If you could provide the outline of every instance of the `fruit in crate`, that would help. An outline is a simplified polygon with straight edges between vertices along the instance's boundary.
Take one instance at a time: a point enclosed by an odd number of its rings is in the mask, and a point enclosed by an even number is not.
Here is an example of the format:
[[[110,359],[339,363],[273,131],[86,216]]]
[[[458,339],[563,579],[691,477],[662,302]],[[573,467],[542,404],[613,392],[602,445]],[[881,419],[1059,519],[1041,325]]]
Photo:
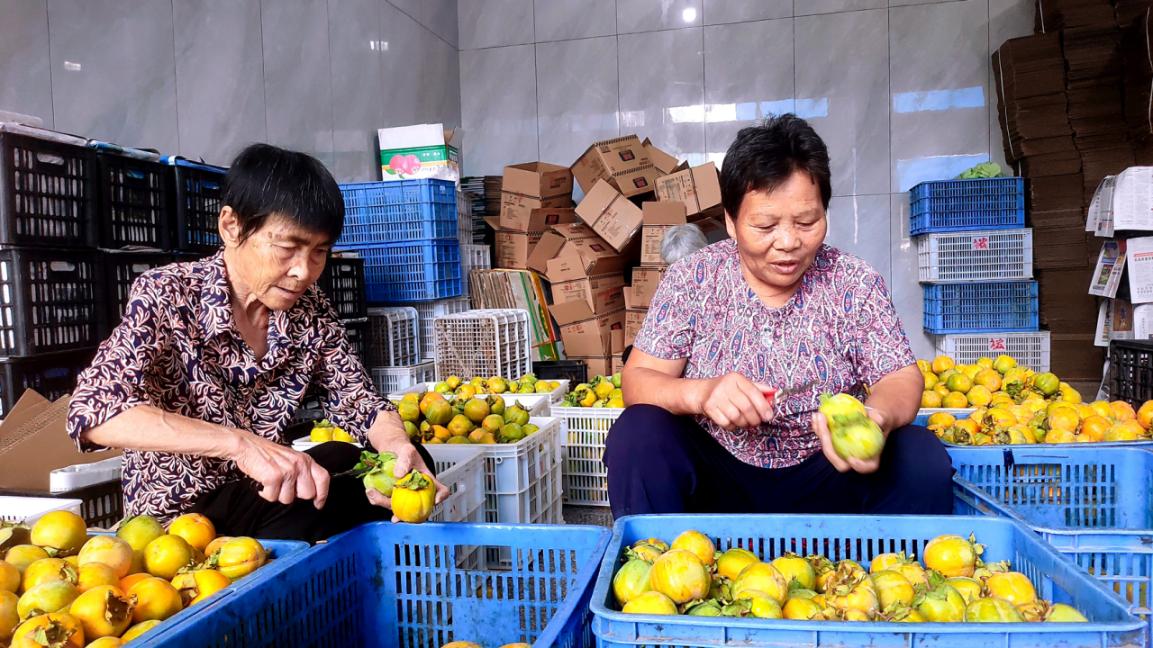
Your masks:
[[[314,443],[323,443],[333,441],[352,443],[356,442],[353,436],[339,426],[332,423],[326,419],[314,422],[310,435],[310,441]]]
[[[609,376],[601,375],[595,376],[590,382],[577,384],[563,399],[563,405],[567,407],[620,408],[625,408],[621,386],[621,375],[619,372]]]
[[[957,534],[934,537],[924,547],[924,565],[903,553],[878,554],[870,559],[868,571],[851,559],[834,563],[822,555],[801,556],[786,552],[767,562],[745,548],[731,547],[719,552],[708,535],[689,529],[670,544],[654,537],[639,540],[622,552],[621,565],[612,579],[612,592],[618,608],[626,613],[828,621],[931,622],[1086,622],[1086,618],[1075,608],[1038,599],[1036,587],[1023,573],[1012,571],[1008,562],[986,564],[981,561],[982,546]],[[703,558],[716,558],[711,568]]]
[[[1144,426],[1141,418],[1128,403],[1100,401],[1089,403],[1072,403],[1060,400],[1048,401],[1036,396],[1029,396],[1019,404],[999,403],[976,409],[966,417],[959,419],[948,413],[938,412],[929,417],[928,426],[941,440],[949,444],[971,446],[1076,443],[1147,441],[1151,438],[1150,429]],[[1153,401],[1149,401],[1140,408],[1147,413],[1153,411]]]
[[[507,404],[502,396],[495,394],[472,395],[467,398],[457,396],[450,400],[434,389],[423,394],[407,393],[397,404],[398,411],[409,437],[415,441],[433,444],[481,444],[514,443],[539,431],[538,425],[530,423],[531,413],[519,403]]]
[[[478,394],[548,394],[560,387],[559,381],[549,380],[539,380],[534,374],[530,373],[515,379],[509,379],[498,376],[486,378],[475,377],[467,381],[463,381],[459,376],[452,376],[435,384],[433,390],[444,395],[452,395],[458,397],[470,398]]]
[[[1018,364],[1017,360],[1005,354],[995,358],[981,357],[973,365],[957,364],[951,356],[941,355],[931,360],[918,360],[917,364],[923,375],[925,386],[921,401],[921,408],[942,408],[957,409],[1017,404],[1038,399],[1049,401],[1082,402],[1081,394],[1050,372],[1038,372]]]

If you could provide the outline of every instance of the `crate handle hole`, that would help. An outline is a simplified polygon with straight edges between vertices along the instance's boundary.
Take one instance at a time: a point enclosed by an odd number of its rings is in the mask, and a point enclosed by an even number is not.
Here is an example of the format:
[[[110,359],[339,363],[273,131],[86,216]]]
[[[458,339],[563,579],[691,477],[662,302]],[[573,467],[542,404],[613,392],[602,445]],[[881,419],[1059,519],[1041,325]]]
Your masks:
[[[36,157],[37,161],[43,164],[49,164],[59,166],[65,165],[65,160],[63,156],[45,153],[36,153]]]
[[[73,263],[64,261],[52,261],[49,265],[50,270],[54,272],[75,272],[77,266]]]

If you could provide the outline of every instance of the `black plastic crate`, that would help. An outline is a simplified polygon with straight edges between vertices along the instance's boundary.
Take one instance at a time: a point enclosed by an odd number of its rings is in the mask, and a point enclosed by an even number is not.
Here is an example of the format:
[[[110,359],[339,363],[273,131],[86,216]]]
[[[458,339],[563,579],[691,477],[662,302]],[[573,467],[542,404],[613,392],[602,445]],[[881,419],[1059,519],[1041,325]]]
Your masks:
[[[0,356],[28,356],[48,352],[94,347],[100,344],[106,321],[106,288],[97,255],[95,251],[11,249],[0,251]]]
[[[365,288],[365,263],[363,258],[351,258],[333,257],[328,260],[324,271],[318,280],[318,286],[327,296],[341,319],[357,319],[367,317],[367,306]]]
[[[566,379],[570,381],[570,385],[574,386],[588,381],[588,368],[585,362],[577,360],[559,360],[557,361],[536,361],[532,363],[533,372],[538,379],[551,380],[559,380]]]
[[[95,154],[90,149],[13,133],[0,133],[0,244],[11,246],[88,247],[94,229],[97,194]]]
[[[6,417],[8,413],[27,389],[32,389],[50,400],[55,400],[73,391],[79,374],[88,367],[95,354],[95,348],[58,352],[15,358],[6,358],[0,361],[0,418]]]
[[[344,320],[343,323],[354,354],[364,363],[366,358],[368,339],[368,318],[362,318],[360,319]]]
[[[124,518],[124,500],[121,480],[112,480],[61,492],[4,489],[0,491],[0,495],[35,497],[46,497],[81,500],[81,516],[89,527],[109,530]]]
[[[170,195],[172,191],[171,169],[163,163],[107,153],[98,153],[99,183],[99,198],[97,246],[109,249],[136,247],[167,249],[169,245]]]
[[[1153,341],[1147,340],[1110,341],[1109,357],[1110,399],[1126,401],[1138,409],[1146,400],[1153,400]]]
[[[218,223],[226,169],[219,167],[177,159],[172,162],[175,191],[174,211],[176,216],[172,248],[176,250],[195,252],[215,252],[220,246]]]
[[[133,282],[146,271],[182,260],[191,259],[191,255],[166,252],[116,252],[114,253],[104,253],[102,257],[107,286],[107,320],[109,329],[116,326],[122,318],[124,308]]]

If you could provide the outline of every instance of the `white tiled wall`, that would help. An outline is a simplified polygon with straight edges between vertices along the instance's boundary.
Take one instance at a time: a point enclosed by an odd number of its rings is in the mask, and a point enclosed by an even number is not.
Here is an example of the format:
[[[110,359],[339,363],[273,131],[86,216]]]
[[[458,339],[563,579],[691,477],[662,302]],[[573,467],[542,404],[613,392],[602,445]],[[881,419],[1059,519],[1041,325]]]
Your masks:
[[[830,243],[865,258],[888,278],[894,300],[919,355],[929,354],[932,346],[922,333],[921,287],[916,283],[916,257],[908,233],[907,189],[921,180],[945,178],[984,160],[1003,161],[988,55],[1006,39],[1032,33],[1032,0],[460,0],[459,27],[466,174],[499,174],[505,164],[539,159],[569,165],[594,140],[632,133],[650,137],[661,147],[695,163],[708,159],[719,161],[738,130],[770,114],[792,111],[810,120],[829,145],[833,160],[834,198],[830,207]]]
[[[377,127],[435,121],[460,126],[461,96],[457,0],[0,0],[0,108],[40,116],[50,128],[225,164],[246,144],[260,140],[309,152],[325,162],[341,182],[379,178],[379,164],[373,152]]]

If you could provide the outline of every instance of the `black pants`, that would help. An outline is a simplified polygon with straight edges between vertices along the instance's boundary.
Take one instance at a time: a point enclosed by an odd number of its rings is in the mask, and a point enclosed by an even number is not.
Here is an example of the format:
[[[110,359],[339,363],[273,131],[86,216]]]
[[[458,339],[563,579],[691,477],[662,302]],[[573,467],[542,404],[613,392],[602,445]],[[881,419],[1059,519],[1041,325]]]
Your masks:
[[[925,427],[908,426],[892,431],[886,443],[878,472],[872,474],[838,473],[820,451],[796,466],[778,469],[757,468],[738,460],[690,417],[674,415],[650,404],[628,407],[609,431],[604,458],[607,467],[609,495],[613,516],[658,513],[799,513],[952,514],[953,504],[951,460],[941,442]]]
[[[206,494],[195,503],[190,511],[200,513],[212,520],[219,535],[316,542],[369,522],[392,519],[392,512],[368,502],[362,480],[350,475],[331,478],[327,500],[323,509],[316,509],[311,500],[297,500],[288,505],[267,501],[260,496],[258,485],[247,479],[230,483]],[[334,475],[352,469],[358,461],[361,449],[351,444],[329,441],[306,451],[318,464]],[[415,445],[428,468],[433,471],[434,463],[424,446]]]

